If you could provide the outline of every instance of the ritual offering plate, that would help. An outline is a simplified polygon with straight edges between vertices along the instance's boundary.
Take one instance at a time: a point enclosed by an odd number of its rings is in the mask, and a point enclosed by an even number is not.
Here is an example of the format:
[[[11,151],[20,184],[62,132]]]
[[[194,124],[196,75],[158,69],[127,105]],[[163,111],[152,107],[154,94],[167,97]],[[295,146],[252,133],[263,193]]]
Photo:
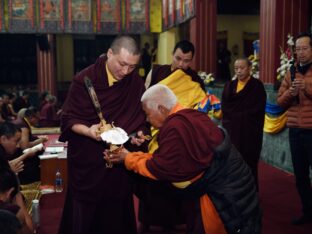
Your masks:
[[[118,127],[115,127],[111,129],[103,132],[101,135],[102,140],[108,143],[115,145],[121,145],[125,143],[129,138],[127,134],[123,129]]]

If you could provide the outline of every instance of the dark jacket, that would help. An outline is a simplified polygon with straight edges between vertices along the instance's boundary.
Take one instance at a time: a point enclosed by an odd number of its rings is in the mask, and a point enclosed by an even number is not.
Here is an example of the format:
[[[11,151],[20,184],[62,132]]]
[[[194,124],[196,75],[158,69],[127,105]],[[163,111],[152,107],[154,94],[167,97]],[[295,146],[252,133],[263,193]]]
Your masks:
[[[260,233],[261,229],[261,212],[257,193],[255,183],[249,168],[236,149],[230,142],[229,138],[227,136],[224,141],[216,150],[214,159],[211,165],[205,172],[202,178],[192,184],[182,191],[182,196],[199,197],[205,194],[209,196],[213,202],[221,218],[228,233],[253,234]]]

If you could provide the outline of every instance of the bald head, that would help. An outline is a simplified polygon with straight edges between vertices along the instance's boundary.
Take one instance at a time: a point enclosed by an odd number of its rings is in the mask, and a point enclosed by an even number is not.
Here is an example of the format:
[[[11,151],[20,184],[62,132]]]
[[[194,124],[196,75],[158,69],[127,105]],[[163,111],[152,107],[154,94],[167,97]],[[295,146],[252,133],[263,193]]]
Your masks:
[[[138,46],[136,42],[132,37],[123,35],[116,38],[111,45],[110,48],[114,54],[119,54],[119,53],[122,47],[123,48],[129,52],[129,54],[134,55],[140,55],[140,51]]]

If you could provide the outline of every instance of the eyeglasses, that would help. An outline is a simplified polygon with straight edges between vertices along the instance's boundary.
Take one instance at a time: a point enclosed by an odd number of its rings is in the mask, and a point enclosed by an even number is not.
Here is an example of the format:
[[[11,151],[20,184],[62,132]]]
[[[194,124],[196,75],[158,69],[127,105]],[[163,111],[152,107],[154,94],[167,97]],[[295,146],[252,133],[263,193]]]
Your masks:
[[[297,52],[301,52],[300,51],[304,52],[310,49],[312,47],[297,47],[299,48],[295,48],[296,53]]]

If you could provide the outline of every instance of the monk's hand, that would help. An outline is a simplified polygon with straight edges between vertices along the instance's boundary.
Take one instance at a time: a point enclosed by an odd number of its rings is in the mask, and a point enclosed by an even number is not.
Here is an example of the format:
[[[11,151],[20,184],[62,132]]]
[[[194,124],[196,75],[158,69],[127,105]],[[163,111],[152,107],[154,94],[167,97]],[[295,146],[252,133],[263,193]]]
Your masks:
[[[150,140],[152,138],[148,135],[144,135],[142,131],[138,131],[136,134],[130,135],[131,139],[131,144],[137,145],[138,146],[142,145],[146,140]]]
[[[43,136],[39,136],[39,138],[41,141],[41,143],[47,142],[49,140],[48,136],[44,135]]]
[[[116,153],[114,153],[108,150],[106,150],[103,152],[104,156],[104,158],[107,162],[115,164],[122,163],[124,162],[126,155],[130,152],[127,149],[123,148],[123,149],[119,151]]]
[[[102,125],[101,124],[102,123],[96,124],[95,124],[90,127],[89,126],[88,133],[87,135],[93,139],[98,140],[96,141],[100,141],[101,139],[99,130]]]
[[[17,158],[18,159],[16,159],[9,161],[9,163],[11,170],[17,174],[18,173],[22,171],[23,171],[24,165],[23,161]]]

